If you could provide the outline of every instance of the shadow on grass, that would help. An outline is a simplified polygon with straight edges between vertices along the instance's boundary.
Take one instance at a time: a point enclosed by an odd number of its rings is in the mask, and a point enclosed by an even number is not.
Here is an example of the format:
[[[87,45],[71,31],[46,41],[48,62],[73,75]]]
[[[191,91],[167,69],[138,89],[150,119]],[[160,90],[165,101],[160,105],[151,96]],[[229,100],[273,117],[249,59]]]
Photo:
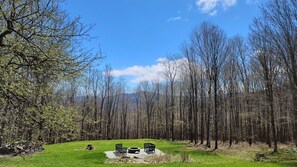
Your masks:
[[[290,161],[279,163],[282,165],[280,166],[287,167],[296,167],[297,165],[297,160],[295,161]]]
[[[105,156],[105,154],[101,152],[87,152],[78,158],[85,160],[89,162],[92,162],[96,164],[103,164],[106,159]]]
[[[196,156],[206,156],[217,157],[221,157],[214,152],[212,151],[208,151],[194,150],[190,150],[192,151],[188,151],[191,155]]]

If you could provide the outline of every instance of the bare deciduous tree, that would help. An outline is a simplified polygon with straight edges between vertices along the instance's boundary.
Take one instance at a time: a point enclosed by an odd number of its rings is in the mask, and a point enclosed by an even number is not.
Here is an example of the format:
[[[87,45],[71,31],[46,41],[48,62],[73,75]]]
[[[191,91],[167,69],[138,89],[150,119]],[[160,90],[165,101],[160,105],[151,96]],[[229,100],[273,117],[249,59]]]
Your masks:
[[[219,79],[222,66],[225,60],[228,53],[227,40],[225,33],[219,27],[206,22],[204,22],[193,34],[192,40],[195,50],[200,57],[206,69],[206,74],[209,80],[209,92],[208,96],[211,97],[211,86],[213,83],[214,99],[214,115],[215,137],[215,149],[219,148],[218,147],[218,93]],[[207,144],[209,147],[209,140]]]
[[[171,120],[171,138],[173,142],[175,139],[174,127],[175,115],[175,104],[174,99],[175,101],[175,96],[174,85],[177,74],[178,65],[174,58],[172,57],[163,62],[164,72],[164,77],[169,81],[170,89],[170,102]]]
[[[252,31],[266,40],[271,42],[272,47],[275,53],[281,61],[290,81],[292,97],[293,107],[294,125],[294,137],[295,143],[297,146],[297,120],[296,122],[297,114],[297,51],[297,25],[296,21],[297,15],[297,4],[296,0],[285,0],[281,1],[275,0],[271,0],[261,7],[262,12],[262,16],[254,20]],[[263,31],[266,33],[259,33]]]

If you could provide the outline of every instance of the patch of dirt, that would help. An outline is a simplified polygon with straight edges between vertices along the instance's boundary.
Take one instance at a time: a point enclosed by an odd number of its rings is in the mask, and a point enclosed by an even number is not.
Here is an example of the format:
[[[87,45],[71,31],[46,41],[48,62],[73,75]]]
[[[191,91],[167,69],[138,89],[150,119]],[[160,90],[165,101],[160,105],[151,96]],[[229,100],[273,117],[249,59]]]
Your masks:
[[[180,155],[176,155],[174,156],[170,154],[166,154],[164,155],[155,155],[149,156],[143,159],[144,158],[138,158],[137,156],[130,158],[132,157],[123,157],[115,159],[110,159],[106,160],[105,164],[125,164],[129,163],[136,164],[161,164],[175,162],[179,162],[180,160]]]
[[[140,152],[140,154],[129,154],[129,153],[125,155],[124,154],[118,155],[115,154],[114,151],[109,151],[105,152],[106,155],[109,159],[104,162],[107,164],[124,164],[128,163],[137,164],[141,163],[142,164],[159,164],[175,162],[181,162],[183,158],[182,159],[183,156],[179,154],[175,155],[169,154],[165,154],[161,151],[157,149],[156,148],[156,152],[151,154],[146,154],[142,149]],[[188,162],[192,162],[192,160],[189,156],[186,161]]]

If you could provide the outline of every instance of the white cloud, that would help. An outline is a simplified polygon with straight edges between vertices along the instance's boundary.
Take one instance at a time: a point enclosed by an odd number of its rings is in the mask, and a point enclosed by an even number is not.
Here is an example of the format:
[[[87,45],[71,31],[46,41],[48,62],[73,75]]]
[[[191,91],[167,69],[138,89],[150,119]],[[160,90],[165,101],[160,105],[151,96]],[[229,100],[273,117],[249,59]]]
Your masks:
[[[246,0],[246,3],[249,4],[256,4],[260,1],[258,0]]]
[[[161,57],[157,59],[157,62],[162,63],[166,62],[167,61],[169,60],[165,57]]]
[[[182,19],[182,17],[180,16],[176,16],[178,17],[170,17],[167,21],[169,22],[174,21],[178,21]]]
[[[119,77],[120,76],[127,76],[132,77],[132,81],[133,83],[137,83],[143,81],[150,81],[157,80],[159,79],[161,75],[163,70],[162,68],[163,68],[161,63],[157,63],[157,64],[149,66],[133,66],[120,70],[113,70],[112,72],[113,76]]]
[[[217,14],[217,12],[219,11],[215,10],[210,13],[208,14],[212,16],[218,15]]]
[[[219,0],[197,0],[196,3],[196,4],[199,8],[202,13],[208,13],[213,11],[211,10],[214,10],[218,4]]]
[[[156,80],[163,81],[164,79],[163,75],[164,73],[164,67],[163,63],[167,61],[178,66],[185,60],[183,59],[179,59],[172,61],[170,61],[166,58],[162,57],[157,59],[156,64],[152,65],[144,66],[139,66],[137,65],[129,67],[124,69],[118,70],[114,70],[112,71],[112,75],[116,77],[124,76],[128,77],[132,77],[131,83],[138,83],[144,81],[158,81]]]
[[[206,13],[212,16],[216,15],[218,12],[218,10],[219,8],[223,8],[225,10],[230,7],[235,5],[237,1],[238,0],[196,0],[196,4],[201,12],[204,13]]]
[[[223,7],[228,7],[232,6],[236,4],[237,0],[221,0],[223,5]]]

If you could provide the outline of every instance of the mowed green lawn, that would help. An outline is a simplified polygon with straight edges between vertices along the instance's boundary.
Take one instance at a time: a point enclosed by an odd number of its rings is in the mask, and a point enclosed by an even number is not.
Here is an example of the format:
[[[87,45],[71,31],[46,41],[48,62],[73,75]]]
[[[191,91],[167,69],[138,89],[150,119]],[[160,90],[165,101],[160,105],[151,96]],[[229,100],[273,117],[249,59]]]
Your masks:
[[[187,143],[177,142],[172,142],[160,140],[142,139],[137,139],[135,140],[114,140],[92,141],[73,142],[60,144],[48,145],[45,146],[45,151],[31,156],[26,156],[25,160],[21,156],[10,158],[0,158],[0,167],[85,167],[118,166],[131,166],[135,167],[142,166],[163,166],[174,167],[203,166],[228,167],[226,166],[235,167],[253,167],[260,166],[266,167],[289,166],[297,166],[297,163],[274,163],[254,162],[250,160],[243,160],[237,157],[237,155],[226,156],[212,152],[206,152],[202,150],[195,149],[187,147]],[[168,154],[177,155],[183,150],[185,150],[190,154],[191,162],[181,163],[183,162],[175,162],[163,164],[105,164],[106,159],[104,151],[114,150],[115,144],[122,143],[125,147],[134,146],[143,147],[144,142],[151,142],[155,144],[157,148]],[[91,151],[84,150],[88,144],[92,144],[95,148],[95,150]]]

